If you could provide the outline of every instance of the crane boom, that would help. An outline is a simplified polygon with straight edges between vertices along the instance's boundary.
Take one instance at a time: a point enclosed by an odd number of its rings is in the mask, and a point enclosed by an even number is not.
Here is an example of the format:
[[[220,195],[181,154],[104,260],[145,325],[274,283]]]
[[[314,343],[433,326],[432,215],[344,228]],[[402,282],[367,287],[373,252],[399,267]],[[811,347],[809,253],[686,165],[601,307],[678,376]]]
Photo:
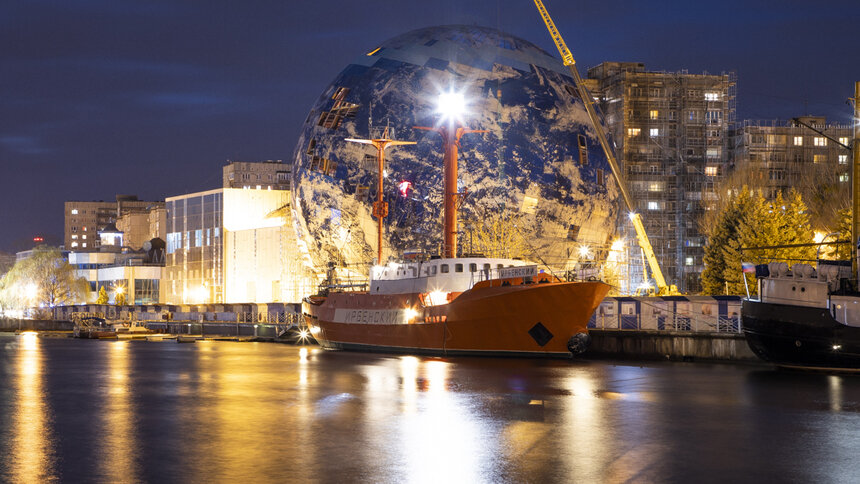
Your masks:
[[[576,68],[574,58],[541,0],[533,0],[563,60],[564,65],[568,67],[573,78],[579,95],[582,100],[597,135],[598,139],[611,168],[613,175],[616,180],[626,205],[630,213],[629,217],[634,227],[638,242],[644,254],[656,283],[659,293],[675,292],[668,287],[651,244],[647,236],[641,217],[637,212],[627,189],[625,181],[594,107],[594,100],[584,84]]]

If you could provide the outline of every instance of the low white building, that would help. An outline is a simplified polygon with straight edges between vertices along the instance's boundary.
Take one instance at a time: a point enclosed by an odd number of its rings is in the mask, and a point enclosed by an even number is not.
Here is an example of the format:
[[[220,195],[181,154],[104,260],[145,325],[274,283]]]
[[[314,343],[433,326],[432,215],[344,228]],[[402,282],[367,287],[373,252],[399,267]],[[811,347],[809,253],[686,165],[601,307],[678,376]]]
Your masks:
[[[113,252],[69,252],[69,263],[75,267],[77,275],[86,279],[90,285],[90,290],[88,302],[95,302],[100,288],[105,287],[110,303],[114,303],[118,292],[123,292],[126,296],[127,304],[156,304],[161,302],[161,293],[160,289],[163,269],[161,264],[148,263],[138,254],[125,254]]]

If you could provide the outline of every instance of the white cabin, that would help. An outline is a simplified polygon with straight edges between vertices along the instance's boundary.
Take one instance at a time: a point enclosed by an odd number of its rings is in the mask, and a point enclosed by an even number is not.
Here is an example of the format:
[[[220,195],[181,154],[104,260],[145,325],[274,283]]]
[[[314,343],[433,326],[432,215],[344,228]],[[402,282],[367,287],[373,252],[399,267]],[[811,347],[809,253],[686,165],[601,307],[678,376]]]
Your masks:
[[[369,293],[374,294],[389,294],[441,292],[446,293],[467,291],[477,282],[484,280],[514,277],[533,277],[538,274],[537,266],[515,259],[476,257],[465,257],[463,258],[434,259],[422,262],[391,262],[383,266],[375,266],[371,268]]]
[[[860,300],[857,296],[832,294],[839,291],[841,280],[850,277],[851,273],[850,267],[820,262],[817,269],[808,264],[794,264],[789,272],[788,263],[768,263],[767,276],[759,279],[759,298],[761,302],[827,309],[838,322],[850,326],[860,326]]]

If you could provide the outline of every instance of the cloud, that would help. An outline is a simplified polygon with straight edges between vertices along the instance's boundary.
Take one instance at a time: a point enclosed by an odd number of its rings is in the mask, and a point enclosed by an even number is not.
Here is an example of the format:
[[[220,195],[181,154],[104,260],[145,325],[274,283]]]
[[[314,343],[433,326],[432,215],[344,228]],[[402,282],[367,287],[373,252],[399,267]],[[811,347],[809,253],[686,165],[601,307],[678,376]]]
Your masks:
[[[6,149],[19,154],[28,155],[37,155],[49,153],[52,151],[48,148],[43,146],[39,139],[33,136],[24,136],[7,135],[3,136],[0,136],[0,144]]]

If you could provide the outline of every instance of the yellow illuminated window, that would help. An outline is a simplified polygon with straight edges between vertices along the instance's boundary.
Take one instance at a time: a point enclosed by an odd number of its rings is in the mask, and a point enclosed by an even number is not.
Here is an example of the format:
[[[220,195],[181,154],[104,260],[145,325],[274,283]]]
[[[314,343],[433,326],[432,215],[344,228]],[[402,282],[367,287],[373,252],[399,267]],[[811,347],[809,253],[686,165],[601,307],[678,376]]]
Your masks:
[[[641,130],[640,128],[628,128],[627,132],[628,136],[637,136],[640,134]]]
[[[718,173],[718,167],[714,166],[709,166],[705,168],[705,175],[708,176],[716,176]]]
[[[650,119],[655,120],[659,118],[659,111],[657,110],[650,110]]]
[[[822,163],[826,162],[826,155],[820,154],[814,154],[813,159],[814,163]]]
[[[801,136],[795,136],[793,140],[795,146],[802,146],[803,144],[803,137]]]
[[[814,145],[817,146],[827,146],[827,139],[824,137],[814,137]]]
[[[849,141],[849,138],[847,137],[840,137],[839,140],[840,143],[847,146]]]
[[[840,174],[839,177],[839,181],[842,182],[848,182],[849,180],[849,175],[847,174]]]

